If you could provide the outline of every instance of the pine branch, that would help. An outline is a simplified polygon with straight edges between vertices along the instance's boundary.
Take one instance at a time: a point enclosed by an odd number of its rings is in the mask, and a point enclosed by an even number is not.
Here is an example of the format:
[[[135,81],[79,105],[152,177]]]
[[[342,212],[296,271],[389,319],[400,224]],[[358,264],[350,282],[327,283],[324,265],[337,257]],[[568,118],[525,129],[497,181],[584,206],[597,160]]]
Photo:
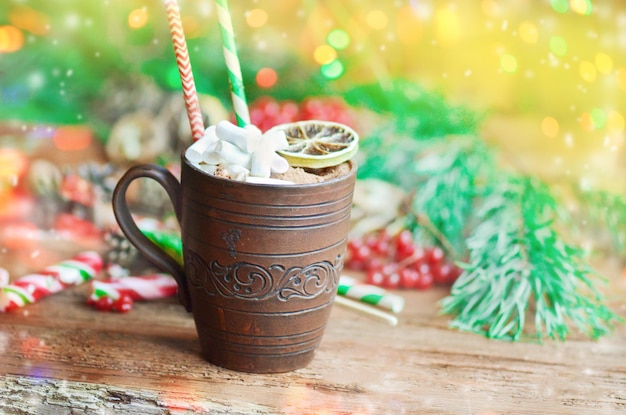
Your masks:
[[[449,255],[458,258],[464,257],[466,231],[476,224],[472,224],[476,201],[482,197],[493,180],[492,177],[495,171],[495,164],[492,153],[481,140],[474,136],[451,136],[438,145],[432,145],[417,159],[413,168],[416,190],[412,208],[417,219],[424,215],[428,219],[426,227],[423,220],[415,223],[415,230],[419,240],[426,241],[435,240],[447,250]],[[446,242],[441,244],[442,238],[437,234],[441,234]],[[433,226],[437,231],[433,231]]]
[[[478,217],[481,221],[466,241],[470,253],[469,262],[464,265],[464,272],[454,285],[449,296],[440,301],[443,313],[456,315],[450,326],[496,339],[519,340],[524,333],[527,315],[534,313],[535,337],[540,341],[544,336],[564,340],[569,333],[569,326],[572,322],[583,334],[595,339],[611,331],[620,318],[604,305],[604,297],[594,286],[598,278],[584,260],[584,252],[563,242],[553,227],[559,207],[546,185],[535,179],[523,177],[509,177],[501,182],[486,198]]]
[[[363,140],[361,156],[365,158],[359,169],[360,178],[378,178],[399,186],[413,197],[405,219],[423,244],[439,244],[456,259],[469,258],[463,266],[465,270],[441,304],[443,313],[456,315],[451,326],[481,334],[491,338],[516,340],[529,335],[538,338],[566,339],[572,325],[590,337],[597,338],[609,332],[620,318],[603,304],[604,299],[594,285],[602,280],[587,264],[582,250],[566,243],[558,232],[568,219],[566,209],[553,196],[547,186],[536,179],[509,176],[496,165],[494,153],[480,138],[470,135],[457,135],[470,125],[449,115],[453,112],[444,105],[434,105],[425,94],[415,94],[414,90],[377,91],[371,88],[362,88],[349,97],[353,105],[361,105],[383,113],[387,110],[375,106],[386,104],[394,113],[394,122],[380,127],[379,131]],[[397,108],[398,103],[411,108],[413,112]],[[527,328],[534,323],[534,334]]]

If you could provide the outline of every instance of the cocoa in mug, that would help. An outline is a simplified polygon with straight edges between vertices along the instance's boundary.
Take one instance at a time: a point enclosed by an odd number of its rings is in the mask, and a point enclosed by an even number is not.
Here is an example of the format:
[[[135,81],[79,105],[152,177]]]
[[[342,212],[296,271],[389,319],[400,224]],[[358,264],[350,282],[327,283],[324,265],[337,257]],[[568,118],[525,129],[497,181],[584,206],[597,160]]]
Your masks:
[[[156,265],[174,276],[178,284],[180,303],[193,315],[203,355],[211,363],[234,370],[259,373],[285,372],[304,367],[311,361],[320,342],[329,317],[343,263],[356,175],[356,165],[349,161],[348,174],[319,183],[286,185],[255,184],[221,178],[206,173],[186,159],[183,152],[181,159],[181,183],[165,169],[155,165],[140,165],[130,168],[120,180],[113,195],[114,213],[123,232],[138,250]],[[126,200],[126,191],[131,181],[143,177],[154,179],[164,187],[171,200],[181,228],[184,263],[183,267],[144,236],[133,221]]]

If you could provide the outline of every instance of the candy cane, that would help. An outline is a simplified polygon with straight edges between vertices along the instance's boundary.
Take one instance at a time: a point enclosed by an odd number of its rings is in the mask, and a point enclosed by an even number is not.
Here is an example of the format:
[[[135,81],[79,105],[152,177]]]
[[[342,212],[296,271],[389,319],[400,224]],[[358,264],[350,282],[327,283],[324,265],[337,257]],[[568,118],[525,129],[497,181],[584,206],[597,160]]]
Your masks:
[[[363,283],[351,277],[342,275],[340,278],[338,288],[338,294],[350,298],[366,303],[390,310],[395,313],[402,311],[404,307],[404,298],[390,293],[379,287]]]
[[[10,311],[38,301],[40,299],[63,290],[83,283],[91,279],[102,270],[103,264],[101,256],[97,252],[88,251],[78,254],[73,258],[45,268],[39,272],[21,277],[12,283],[0,288],[0,312]]]
[[[149,300],[170,297],[177,293],[177,286],[175,280],[168,274],[159,273],[150,275],[138,276],[128,276],[117,279],[99,280],[92,281],[91,286],[91,293],[88,300],[88,304],[101,311],[110,311],[127,312],[131,310],[133,302],[137,300]]]

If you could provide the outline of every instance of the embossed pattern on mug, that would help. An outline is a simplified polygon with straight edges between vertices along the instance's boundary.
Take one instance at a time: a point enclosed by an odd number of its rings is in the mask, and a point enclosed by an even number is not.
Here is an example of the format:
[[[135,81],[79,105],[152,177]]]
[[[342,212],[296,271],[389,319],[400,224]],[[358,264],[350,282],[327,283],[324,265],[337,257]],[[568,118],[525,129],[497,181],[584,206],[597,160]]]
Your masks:
[[[281,265],[273,265],[266,269],[259,265],[243,262],[239,262],[224,266],[213,260],[208,266],[199,255],[189,249],[184,260],[189,266],[190,271],[188,276],[191,288],[196,289],[203,289],[209,294],[220,294],[226,297],[237,297],[243,299],[257,300],[264,299],[269,296],[276,296],[279,300],[286,301],[292,298],[313,298],[323,293],[331,293],[337,289],[343,256],[338,255],[334,264],[324,261],[301,267],[293,267],[286,269]]]

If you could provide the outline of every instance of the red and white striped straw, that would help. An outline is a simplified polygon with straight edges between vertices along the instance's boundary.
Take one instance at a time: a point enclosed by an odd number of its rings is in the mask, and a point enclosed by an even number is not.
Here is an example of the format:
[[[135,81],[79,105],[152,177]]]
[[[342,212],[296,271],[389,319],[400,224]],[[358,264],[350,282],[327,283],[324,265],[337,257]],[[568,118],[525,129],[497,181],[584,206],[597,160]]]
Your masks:
[[[196,90],[186,42],[181,20],[178,4],[175,0],[164,0],[166,8],[169,26],[175,53],[179,74],[181,79],[187,113],[189,120],[192,133],[192,137],[194,141],[200,139],[204,134],[205,129],[203,124],[202,115]]]

